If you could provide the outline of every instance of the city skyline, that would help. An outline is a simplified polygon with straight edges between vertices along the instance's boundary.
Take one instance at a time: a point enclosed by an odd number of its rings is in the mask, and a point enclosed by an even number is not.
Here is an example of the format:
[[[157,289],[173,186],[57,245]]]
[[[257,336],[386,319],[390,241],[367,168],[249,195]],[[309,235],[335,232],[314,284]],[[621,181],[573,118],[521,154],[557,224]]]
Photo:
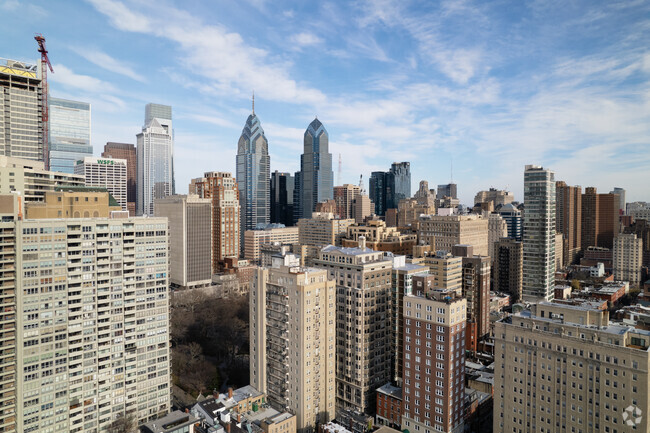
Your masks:
[[[155,10],[145,10],[140,5],[106,0],[95,0],[84,3],[57,2],[57,9],[45,3],[0,2],[0,22],[16,28],[0,45],[4,57],[35,62],[38,53],[31,35],[37,30],[46,36],[55,73],[50,75],[50,96],[89,102],[93,108],[92,132],[94,153],[97,157],[107,141],[133,142],[141,127],[141,108],[150,101],[175,107],[175,171],[180,194],[197,171],[234,171],[236,144],[253,89],[257,95],[257,109],[268,138],[273,171],[296,172],[305,125],[317,114],[329,128],[331,154],[343,157],[342,183],[357,184],[361,173],[366,182],[372,171],[383,170],[393,161],[412,161],[412,191],[421,179],[433,185],[449,182],[452,159],[461,202],[470,205],[475,191],[509,186],[517,201],[523,201],[522,170],[528,162],[550,167],[570,185],[594,186],[605,192],[622,185],[628,192],[627,202],[649,199],[643,185],[647,183],[649,115],[647,108],[648,56],[642,47],[647,46],[647,4],[582,3],[558,10],[537,3],[510,8],[468,3],[445,3],[433,9],[397,4],[357,5],[348,11],[336,3],[313,6],[265,3],[226,3],[217,12],[197,2],[190,11],[166,2]],[[294,24],[307,17],[312,25],[308,34]],[[194,29],[180,34],[174,30],[183,26]],[[325,32],[327,22],[335,23],[332,32]],[[163,20],[172,12],[175,22]]]

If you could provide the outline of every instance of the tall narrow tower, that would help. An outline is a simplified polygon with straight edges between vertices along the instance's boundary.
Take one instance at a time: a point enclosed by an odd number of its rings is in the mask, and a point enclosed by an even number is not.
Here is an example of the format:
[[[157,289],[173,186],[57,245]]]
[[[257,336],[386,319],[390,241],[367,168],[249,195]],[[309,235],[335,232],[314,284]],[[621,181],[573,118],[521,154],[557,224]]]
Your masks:
[[[333,183],[332,156],[329,152],[329,144],[328,133],[320,121],[316,117],[310,124],[304,134],[304,152],[301,156],[301,178],[302,186],[301,190],[302,198],[301,202],[302,210],[301,214],[303,218],[310,218],[315,207],[316,203],[333,198]]]
[[[239,192],[239,198],[241,209],[241,216],[240,245],[243,245],[243,236],[245,231],[253,229],[260,224],[268,224],[270,220],[270,188],[269,184],[270,172],[270,158],[268,152],[268,141],[265,136],[259,119],[254,111],[254,97],[252,111],[247,120],[238,143],[238,150],[236,158],[236,176]]]
[[[527,165],[524,174],[524,208],[523,259],[523,301],[536,302],[542,300],[552,300],[554,295],[555,253],[556,209],[556,188],[554,172],[539,166]]]

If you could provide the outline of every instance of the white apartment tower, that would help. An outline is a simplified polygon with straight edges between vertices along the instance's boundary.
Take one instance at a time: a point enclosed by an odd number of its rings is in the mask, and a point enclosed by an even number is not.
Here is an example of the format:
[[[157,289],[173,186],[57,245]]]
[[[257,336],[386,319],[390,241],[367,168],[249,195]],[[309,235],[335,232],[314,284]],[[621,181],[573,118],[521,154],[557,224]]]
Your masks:
[[[336,354],[335,349],[336,291],[335,282],[328,279],[327,270],[299,267],[297,256],[288,255],[276,261],[273,268],[257,268],[250,296],[250,382],[253,387],[267,394],[269,403],[278,411],[290,411],[297,416],[297,431],[301,433],[315,432],[317,424],[330,422],[335,417],[335,374]]]
[[[119,204],[123,210],[127,210],[127,161],[124,159],[85,157],[77,162],[74,167],[74,173],[85,177],[85,186],[98,187],[105,187],[107,190]]]
[[[613,270],[614,278],[619,281],[628,281],[631,286],[638,286],[641,281],[643,252],[643,239],[637,238],[637,234],[618,234],[614,240],[613,251]]]
[[[136,186],[137,190],[136,209],[136,215],[154,215],[154,200],[174,194],[173,147],[173,136],[171,107],[158,104],[147,104],[144,125],[141,133],[137,134],[137,179]]]
[[[523,262],[523,301],[536,302],[542,300],[552,300],[554,295],[556,212],[556,185],[553,171],[534,165],[527,165],[524,174],[524,209]]]

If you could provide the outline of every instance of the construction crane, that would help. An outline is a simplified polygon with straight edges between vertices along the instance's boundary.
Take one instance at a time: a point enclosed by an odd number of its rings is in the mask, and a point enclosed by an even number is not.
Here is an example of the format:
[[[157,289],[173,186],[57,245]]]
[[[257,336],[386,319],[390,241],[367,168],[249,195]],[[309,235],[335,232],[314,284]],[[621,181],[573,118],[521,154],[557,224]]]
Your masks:
[[[341,185],[342,166],[342,160],[341,153],[339,153],[338,167],[337,184],[337,185]]]
[[[44,35],[40,34],[36,34],[34,38],[37,42],[39,47],[38,51],[41,53],[41,75],[42,105],[43,140],[43,161],[46,170],[49,170],[49,150],[48,146],[49,136],[49,109],[48,96],[47,69],[54,73],[53,68],[48,57],[48,52],[46,48]]]

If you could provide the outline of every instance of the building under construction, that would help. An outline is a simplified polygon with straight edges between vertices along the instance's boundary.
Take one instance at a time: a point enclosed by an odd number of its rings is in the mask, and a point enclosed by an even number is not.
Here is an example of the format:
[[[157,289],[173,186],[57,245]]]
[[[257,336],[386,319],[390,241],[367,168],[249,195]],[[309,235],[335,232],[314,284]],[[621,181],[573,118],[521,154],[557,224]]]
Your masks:
[[[44,140],[43,105],[42,74],[37,63],[31,64],[18,61],[0,58],[0,155],[17,158],[42,161],[44,156]]]

